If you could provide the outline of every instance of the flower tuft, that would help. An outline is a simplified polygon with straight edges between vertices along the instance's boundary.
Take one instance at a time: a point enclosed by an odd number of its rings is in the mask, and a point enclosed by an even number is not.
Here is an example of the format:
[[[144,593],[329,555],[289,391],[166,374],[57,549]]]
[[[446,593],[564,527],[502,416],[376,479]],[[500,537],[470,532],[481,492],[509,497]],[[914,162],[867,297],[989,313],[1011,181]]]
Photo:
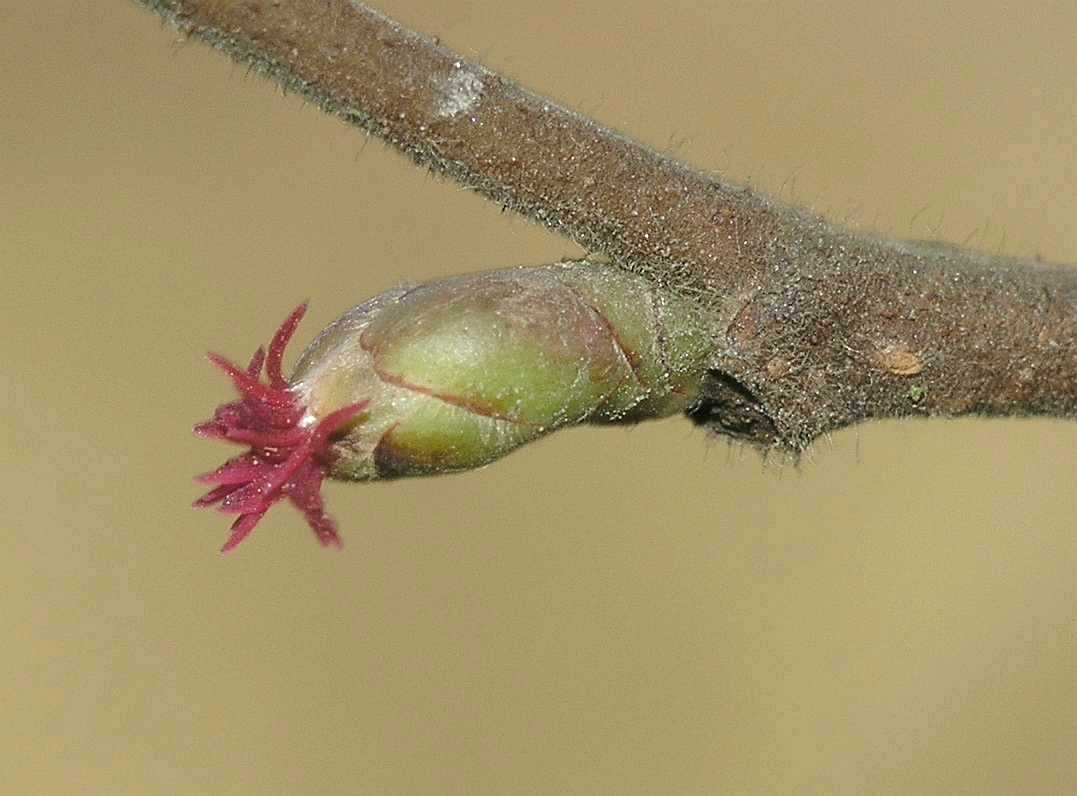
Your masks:
[[[358,401],[328,414],[315,423],[308,418],[305,406],[282,373],[283,354],[308,306],[304,303],[297,307],[275,333],[267,351],[259,347],[245,370],[217,354],[208,354],[211,362],[230,377],[241,399],[219,406],[211,419],[195,426],[194,433],[203,438],[218,439],[249,446],[248,451],[231,459],[212,472],[198,476],[196,480],[214,487],[192,504],[199,509],[214,506],[223,513],[239,515],[231,526],[231,535],[220,552],[229,552],[247,537],[272,506],[287,497],[303,514],[322,546],[341,546],[335,523],[326,513],[320,491],[331,462],[330,441],[369,406],[369,400]],[[261,380],[264,367],[266,381]]]

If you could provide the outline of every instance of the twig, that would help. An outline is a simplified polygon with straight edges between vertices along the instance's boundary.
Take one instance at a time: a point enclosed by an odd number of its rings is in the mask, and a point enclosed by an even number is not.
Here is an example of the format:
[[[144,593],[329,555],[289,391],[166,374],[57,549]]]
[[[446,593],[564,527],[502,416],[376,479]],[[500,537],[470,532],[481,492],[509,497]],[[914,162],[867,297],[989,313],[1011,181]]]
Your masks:
[[[265,73],[322,107],[394,145],[415,160],[667,287],[706,304],[718,323],[703,402],[692,412],[697,422],[758,444],[800,450],[818,435],[864,419],[914,415],[1000,414],[1068,417],[1077,414],[1077,269],[987,255],[945,244],[881,240],[843,230],[813,215],[691,169],[526,90],[356,2],[344,0],[140,0],[180,29]]]

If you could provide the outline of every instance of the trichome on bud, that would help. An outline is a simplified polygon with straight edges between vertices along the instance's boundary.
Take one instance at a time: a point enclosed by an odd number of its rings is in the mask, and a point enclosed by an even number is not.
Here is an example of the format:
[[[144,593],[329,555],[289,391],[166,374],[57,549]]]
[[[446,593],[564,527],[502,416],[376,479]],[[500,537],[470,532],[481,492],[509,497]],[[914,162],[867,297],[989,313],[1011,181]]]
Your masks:
[[[284,350],[306,308],[301,306],[282,324],[265,355],[260,348],[245,370],[214,354],[210,359],[232,379],[241,399],[218,408],[212,419],[195,427],[197,434],[247,445],[249,450],[199,479],[216,487],[195,503],[238,515],[224,551],[243,541],[272,505],[285,498],[299,507],[322,544],[340,544],[334,523],[324,512],[320,491],[324,477],[357,481],[446,473],[480,467],[551,431],[577,423],[628,423],[687,410],[697,399],[711,336],[702,311],[693,303],[613,266],[582,262],[476,273],[388,291],[346,312],[320,334],[302,355],[290,381],[281,375]]]

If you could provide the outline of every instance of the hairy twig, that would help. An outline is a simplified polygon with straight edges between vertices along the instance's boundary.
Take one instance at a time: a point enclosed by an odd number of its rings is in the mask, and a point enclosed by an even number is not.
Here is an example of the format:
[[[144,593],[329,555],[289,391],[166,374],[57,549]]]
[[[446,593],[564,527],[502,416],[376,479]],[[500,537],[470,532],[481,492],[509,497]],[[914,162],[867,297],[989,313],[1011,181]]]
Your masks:
[[[325,109],[396,146],[411,158],[606,256],[618,265],[699,302],[710,314],[715,328],[702,399],[690,413],[712,429],[762,445],[800,450],[818,435],[864,419],[914,415],[982,414],[1072,416],[1077,412],[1077,269],[987,255],[944,244],[884,240],[845,231],[815,216],[694,170],[536,95],[356,2],[345,0],[140,0],[183,31],[262,71]]]

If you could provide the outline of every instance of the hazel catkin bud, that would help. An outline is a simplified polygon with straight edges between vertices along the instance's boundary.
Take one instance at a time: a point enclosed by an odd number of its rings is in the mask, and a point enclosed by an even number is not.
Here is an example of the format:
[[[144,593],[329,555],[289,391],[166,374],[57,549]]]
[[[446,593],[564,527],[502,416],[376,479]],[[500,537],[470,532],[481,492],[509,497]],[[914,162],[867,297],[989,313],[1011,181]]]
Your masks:
[[[444,473],[480,467],[553,430],[570,424],[631,422],[683,412],[697,400],[712,335],[702,310],[689,300],[616,267],[586,261],[477,273],[389,291],[351,309],[323,331],[303,354],[290,381],[281,374],[283,351],[306,307],[297,308],[274,337],[267,357],[260,348],[246,370],[216,356],[210,358],[232,378],[241,399],[219,407],[212,419],[195,428],[200,435],[248,445],[251,449],[198,480],[217,485],[194,505],[239,514],[225,551],[240,543],[275,502],[287,498],[303,512],[322,544],[340,544],[333,521],[324,513],[320,493],[322,479],[369,480]],[[264,365],[269,384],[260,381]]]

